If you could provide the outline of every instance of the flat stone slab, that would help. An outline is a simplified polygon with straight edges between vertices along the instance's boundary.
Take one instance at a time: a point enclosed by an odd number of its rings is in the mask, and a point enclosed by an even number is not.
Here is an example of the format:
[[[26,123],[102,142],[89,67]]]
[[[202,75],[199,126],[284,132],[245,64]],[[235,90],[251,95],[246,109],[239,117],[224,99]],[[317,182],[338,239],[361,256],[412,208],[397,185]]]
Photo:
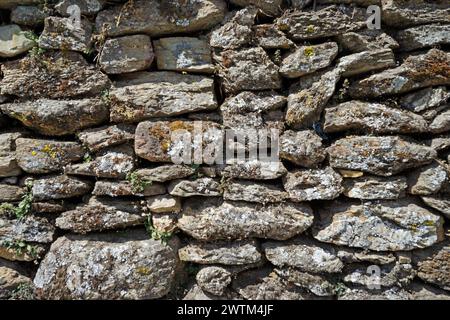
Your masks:
[[[375,50],[359,52],[340,58],[338,62],[338,66],[342,71],[342,77],[350,77],[355,76],[369,72],[374,71],[380,70],[396,66],[395,56],[392,50],[383,48]]]
[[[0,218],[0,242],[7,241],[22,241],[27,242],[48,243],[52,243],[55,230],[54,226],[46,219],[30,215],[20,219],[12,219],[2,216]]]
[[[105,126],[84,130],[78,133],[78,137],[82,143],[84,145],[88,147],[90,151],[97,152],[103,149],[125,143],[129,141],[134,140],[134,135],[136,127],[130,124],[116,124],[118,125]]]
[[[322,140],[314,131],[310,130],[297,131],[287,130],[280,137],[280,158],[288,160],[297,165],[310,168],[315,168],[322,162],[323,162],[326,156],[326,151],[322,144]]]
[[[430,25],[426,25],[414,27],[399,31],[396,35],[396,39],[398,42],[402,51],[410,51],[419,49],[424,48],[450,44],[450,25],[439,25],[441,24]]]
[[[57,176],[53,176],[41,178],[34,180],[32,189],[33,199],[37,201],[48,200],[63,199],[81,196],[92,191],[93,185],[90,181],[79,179],[75,177],[71,177],[64,175],[59,175]]]
[[[405,196],[408,185],[406,177],[402,176],[388,177],[362,176],[364,177],[344,179],[343,184],[344,189],[343,193],[346,197],[367,200],[375,200],[379,199],[394,200]]]
[[[32,40],[28,39],[25,32],[17,25],[13,24],[14,25],[5,25],[0,27],[0,33],[2,36],[0,39],[0,58],[10,58],[21,54],[26,52],[32,48],[35,44]]]
[[[281,187],[271,184],[267,183],[244,180],[236,180],[227,183],[224,187],[224,192],[223,197],[225,200],[240,201],[255,202],[264,204],[269,203],[281,202],[289,198],[288,193],[284,191]]]

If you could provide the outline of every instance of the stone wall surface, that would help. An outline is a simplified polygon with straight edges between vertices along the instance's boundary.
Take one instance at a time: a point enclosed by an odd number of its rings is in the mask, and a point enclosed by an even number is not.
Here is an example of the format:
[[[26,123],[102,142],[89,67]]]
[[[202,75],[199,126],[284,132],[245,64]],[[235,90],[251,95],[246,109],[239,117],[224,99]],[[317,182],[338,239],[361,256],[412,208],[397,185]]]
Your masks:
[[[0,299],[450,299],[450,6],[448,1],[358,0],[127,0],[0,0]],[[199,124],[201,140],[192,142],[194,151],[209,144],[220,145],[216,136],[228,129],[277,129],[279,133],[279,164],[258,160],[221,164],[179,164],[173,158],[179,147],[170,139],[173,131],[194,132]],[[381,6],[381,29],[371,29],[367,23],[369,5]],[[252,152],[258,141],[232,142],[239,151]]]

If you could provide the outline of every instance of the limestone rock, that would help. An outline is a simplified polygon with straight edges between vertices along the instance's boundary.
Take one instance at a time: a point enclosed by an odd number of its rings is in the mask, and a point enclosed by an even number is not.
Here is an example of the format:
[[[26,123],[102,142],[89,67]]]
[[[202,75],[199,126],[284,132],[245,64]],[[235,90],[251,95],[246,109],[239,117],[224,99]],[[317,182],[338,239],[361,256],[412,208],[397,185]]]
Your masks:
[[[337,255],[340,260],[346,264],[353,263],[358,263],[367,262],[372,264],[381,265],[391,264],[397,261],[396,256],[392,253],[372,252],[364,250],[358,250],[347,248],[339,248]]]
[[[306,230],[312,223],[313,217],[311,208],[303,204],[283,203],[260,208],[254,205],[242,202],[226,202],[219,204],[216,199],[212,199],[200,202],[192,198],[185,202],[183,209],[183,214],[178,223],[179,228],[196,239],[207,240],[234,239],[242,239],[254,237],[261,238],[268,238],[282,240],[290,238]]]
[[[98,13],[103,7],[105,3],[105,0],[61,0],[55,5],[55,9],[60,15],[65,16],[69,16],[68,7],[75,5],[80,8],[80,14],[85,15],[94,15]]]
[[[52,136],[71,134],[81,129],[102,123],[108,120],[109,116],[109,112],[108,108],[102,100],[98,99],[64,100],[60,100],[39,99],[30,102],[3,104],[0,108],[3,112],[9,116],[20,120],[24,125],[33,129],[44,135],[54,135]],[[66,120],[71,118],[71,122]]]
[[[83,233],[113,229],[119,229],[144,224],[145,217],[142,214],[142,210],[138,203],[134,201],[111,200],[106,198],[100,198],[92,197],[87,204],[82,204],[73,210],[67,211],[62,214],[56,220],[56,226],[61,229],[68,230],[78,233]]]
[[[436,133],[440,133],[450,131],[450,109],[441,113],[433,119],[433,120],[429,127],[431,132]]]
[[[214,67],[212,63],[210,48],[206,40],[189,37],[172,37],[170,38],[162,38],[154,42],[157,66],[159,70],[168,70],[186,72],[205,73],[210,74],[214,72]]]
[[[422,89],[418,91],[410,93],[400,98],[400,104],[402,107],[417,113],[438,107],[446,102],[450,97],[450,93],[443,87],[437,87],[433,88],[428,88]]]
[[[450,200],[448,194],[437,194],[435,195],[423,196],[421,197],[425,204],[437,210],[443,214],[443,215],[449,219],[450,219]]]
[[[398,42],[402,51],[409,51],[428,47],[432,47],[440,45],[445,45],[450,44],[450,25],[442,25],[436,24],[434,25],[427,25],[419,26],[399,31],[396,36]]]
[[[100,68],[107,74],[118,74],[144,70],[150,67],[154,58],[153,48],[149,37],[145,35],[133,35],[131,36],[126,36],[117,38],[109,39],[106,41],[102,49],[99,59]]]
[[[132,5],[124,6],[118,5],[102,11],[96,16],[96,30],[99,31],[105,27],[107,36],[117,36],[131,34],[143,33],[153,37],[159,37],[164,35],[182,33],[191,33],[209,29],[223,20],[226,9],[226,3],[221,0],[189,0],[185,3],[181,4],[175,1],[166,1],[162,2],[155,0],[135,0]],[[116,21],[117,16],[121,16],[118,24]]]
[[[442,290],[436,289],[435,287],[423,284],[418,282],[414,282],[410,287],[409,289],[410,293],[411,291],[412,299],[417,300],[450,300],[450,295],[446,292]]]
[[[337,141],[327,149],[329,154],[331,167],[340,169],[361,171],[383,176],[390,176],[407,169],[421,166],[430,162],[436,157],[436,151],[431,148],[407,141],[395,136],[385,136],[381,137],[367,136],[350,136]]]
[[[381,49],[390,49],[394,50],[399,48],[399,45],[395,39],[380,30],[363,30],[356,32],[349,32],[341,34],[337,36],[337,40],[341,47],[347,51],[355,53],[365,51],[369,51]]]
[[[391,202],[387,201],[369,202],[359,204],[335,202],[319,210],[319,218],[315,224],[313,234],[317,240],[330,243],[378,251],[394,251],[411,250],[430,246],[443,239],[443,219],[418,205],[412,199],[406,198]]]
[[[204,267],[197,273],[196,278],[198,284],[203,290],[215,295],[220,296],[224,294],[227,287],[231,282],[231,273],[221,267],[210,266],[212,267]]]
[[[283,32],[278,29],[276,25],[270,24],[264,24],[260,25],[253,26],[253,30],[255,38],[256,44],[261,47],[265,49],[289,49],[294,47],[294,43],[285,36]]]
[[[29,278],[25,272],[19,265],[0,259],[0,299],[7,299],[14,295],[15,291],[22,286],[32,286],[32,279]]]
[[[147,201],[147,206],[150,212],[159,214],[164,213],[176,213],[181,211],[181,203],[180,198],[167,195],[158,195],[146,199]]]
[[[135,231],[124,234],[96,234],[87,236],[69,235],[60,238],[53,244],[37,272],[34,281],[38,298],[45,299],[153,299],[162,297],[168,293],[173,283],[178,263],[175,244],[166,245],[157,240],[149,239],[144,232]]]
[[[333,296],[335,293],[335,285],[326,279],[326,277],[320,275],[316,275],[304,272],[291,268],[289,269],[276,269],[274,270],[278,276],[293,284],[298,287],[305,289],[318,296]]]
[[[443,165],[433,163],[429,165],[415,170],[408,175],[408,183],[409,185],[408,192],[415,195],[428,195],[436,193],[442,188],[449,178],[448,175],[447,169],[442,166]]]
[[[129,141],[134,140],[135,126],[127,124],[116,124],[118,125],[106,126],[96,128],[84,130],[82,132],[78,133],[78,137],[83,144],[88,147],[90,151],[95,152],[102,150],[102,149],[117,145],[122,144]]]
[[[308,46],[301,46],[291,53],[284,57],[279,71],[282,76],[289,78],[296,78],[311,73],[329,66],[337,55],[338,51],[338,45],[334,42],[328,42],[323,44]]]
[[[187,245],[181,248],[178,252],[180,260],[192,262],[200,264],[238,265],[253,264],[260,262],[262,258],[262,256],[258,249],[258,243],[254,240],[245,240],[241,241],[224,241],[208,242],[192,241]]]
[[[0,258],[2,258],[11,261],[34,262],[38,260],[43,258],[48,249],[45,244],[31,243],[24,242],[19,240],[16,242],[17,240],[4,240],[0,242]]]
[[[140,168],[135,171],[136,175],[141,179],[145,181],[164,182],[172,180],[186,178],[191,175],[195,174],[195,168],[185,165],[164,165],[162,166],[158,166],[154,168]]]
[[[415,275],[415,272],[411,264],[397,263],[393,265],[384,265],[380,267],[380,274],[375,278],[369,271],[367,266],[359,266],[351,267],[347,274],[343,277],[343,282],[368,287],[376,285],[382,288],[389,288],[395,286],[407,286],[411,282]]]
[[[396,66],[395,56],[391,49],[378,49],[376,50],[359,52],[340,58],[338,62],[338,68],[341,68],[342,72],[342,77],[350,77],[373,71],[384,69]]]
[[[166,189],[164,185],[159,183],[155,183],[147,184],[143,186],[133,186],[130,182],[126,181],[98,181],[95,183],[95,187],[92,193],[98,196],[108,196],[112,197],[123,196],[150,196],[162,194],[166,193]]]
[[[403,93],[422,88],[432,86],[450,84],[450,54],[440,50],[432,49],[425,54],[409,57],[398,67],[378,73],[356,82],[350,88],[349,94],[355,98],[374,98],[386,95],[390,95]]]
[[[223,196],[224,200],[240,201],[255,202],[264,204],[268,203],[281,202],[289,198],[288,193],[281,188],[271,184],[244,180],[234,181],[230,182],[225,185],[225,190]]]
[[[217,196],[221,195],[220,187],[220,183],[208,177],[203,178],[199,178],[195,180],[175,180],[171,182],[168,186],[168,191],[170,195],[183,197],[198,196]]]
[[[5,25],[0,27],[0,33],[2,36],[0,40],[0,58],[10,58],[21,54],[28,51],[35,45],[33,41],[27,38],[26,33],[22,31],[18,25]]]
[[[0,177],[4,177],[17,176],[22,172],[20,168],[17,163],[15,153],[15,140],[22,136],[22,134],[17,132],[18,133],[4,133],[0,134]]]
[[[35,27],[43,25],[45,19],[49,14],[44,10],[36,6],[18,6],[11,10],[11,22],[21,25],[26,26]]]
[[[316,200],[330,200],[338,197],[343,190],[342,183],[342,177],[331,168],[329,167],[323,169],[299,169],[288,173],[283,179],[283,184],[285,189],[289,194],[290,199],[297,202]]]
[[[64,175],[60,175],[56,176],[53,176],[41,178],[34,180],[32,189],[33,199],[38,201],[42,200],[46,200],[63,199],[74,197],[81,196],[91,191],[93,186],[91,182],[73,177],[71,177]]]
[[[52,242],[55,229],[46,219],[30,215],[20,219],[10,219],[0,215],[0,242],[5,241],[22,241],[27,242],[48,243]]]
[[[352,289],[346,288],[344,292],[340,295],[338,297],[339,300],[365,300],[363,301],[372,300],[410,300],[411,296],[408,292],[403,289],[397,287],[393,287],[385,290],[370,290],[359,288]]]
[[[49,52],[44,54],[37,60],[32,57],[26,57],[20,60],[6,63],[2,66],[3,78],[0,84],[0,90],[1,94],[7,94],[23,98],[40,99],[44,98],[59,99],[63,98],[66,99],[78,97],[99,96],[101,92],[111,86],[108,77],[87,63],[85,59],[79,54],[75,52]]]
[[[345,179],[343,183],[344,190],[343,194],[350,198],[353,198],[367,200],[375,200],[379,199],[394,200],[404,196],[408,187],[406,178],[402,176],[388,177],[366,176],[352,179]]]
[[[431,147],[437,151],[441,151],[450,148],[450,134],[446,135],[443,135],[439,137],[433,138],[429,140],[428,140],[427,144]]]
[[[281,11],[282,0],[231,0],[231,3],[243,7],[250,6],[254,6],[259,9],[265,14],[270,16],[274,16],[278,15]]]
[[[134,122],[156,117],[181,115],[186,113],[205,110],[212,110],[217,108],[217,103],[213,89],[213,80],[204,76],[192,75],[186,75],[170,72],[141,72],[123,76],[120,80],[115,83],[115,88],[110,92],[111,106],[111,122]],[[147,98],[142,99],[143,95]]]
[[[287,130],[280,136],[280,158],[288,160],[297,165],[310,168],[317,167],[325,159],[326,155],[325,149],[323,148],[321,139],[315,132],[311,130],[297,131]]]
[[[84,151],[80,144],[72,142],[36,139],[20,138],[16,140],[16,154],[18,165],[26,172],[36,174],[40,174],[58,171],[62,170],[64,166],[73,161],[79,160],[84,156]]]
[[[340,104],[335,107],[325,109],[325,114],[323,128],[324,132],[335,132],[352,130],[361,131],[367,131],[375,133],[414,133],[427,132],[428,128],[428,123],[422,117],[411,112],[389,107],[378,103],[371,103],[354,100]]]
[[[268,161],[250,160],[248,161],[230,161],[230,165],[226,166],[221,173],[223,177],[230,178],[248,179],[259,180],[265,180],[276,179],[285,175],[287,171],[282,162]]]
[[[0,184],[0,200],[1,202],[6,201],[4,202],[13,201],[20,201],[22,197],[25,193],[25,189],[21,187],[13,185],[4,184]]]

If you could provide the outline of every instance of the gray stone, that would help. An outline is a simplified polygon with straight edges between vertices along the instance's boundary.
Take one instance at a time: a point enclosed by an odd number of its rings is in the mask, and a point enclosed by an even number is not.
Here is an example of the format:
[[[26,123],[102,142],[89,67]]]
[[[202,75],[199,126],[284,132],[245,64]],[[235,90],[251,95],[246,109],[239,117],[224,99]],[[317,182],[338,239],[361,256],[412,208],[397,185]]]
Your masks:
[[[291,268],[287,269],[276,269],[274,270],[278,276],[293,284],[298,287],[305,289],[318,296],[333,296],[335,293],[335,285],[326,279],[326,277],[320,275],[316,275],[304,272]]]
[[[126,181],[98,181],[95,183],[95,187],[92,193],[98,196],[108,196],[112,197],[123,196],[150,196],[162,194],[166,193],[166,189],[164,185],[159,183],[155,183],[145,184],[145,186],[133,186],[130,182]]]
[[[98,13],[103,7],[106,1],[104,0],[60,0],[55,6],[56,11],[63,16],[69,16],[68,8],[74,5],[79,7],[81,15],[94,15]]]
[[[338,197],[343,190],[342,183],[342,177],[330,167],[326,167],[325,169],[297,169],[287,174],[283,179],[283,184],[285,189],[289,194],[290,200],[298,202],[316,200],[330,200]]]
[[[399,48],[399,45],[395,39],[380,30],[364,30],[357,32],[350,32],[341,34],[337,36],[337,40],[340,46],[347,51],[355,53],[364,51],[368,51],[382,49],[390,49],[394,50]]]
[[[174,282],[176,271],[178,267],[178,260],[176,256],[176,244],[173,240],[170,245],[166,245],[157,240],[149,239],[144,232],[135,231],[124,234],[97,234],[86,236],[69,235],[60,238],[53,244],[37,272],[34,281],[37,296],[42,299],[151,299],[160,298],[167,294]]]
[[[0,134],[0,177],[6,177],[17,176],[21,174],[22,170],[18,165],[16,160],[15,151],[15,140],[23,135],[18,132],[15,133],[4,133]]]
[[[122,76],[119,81],[115,82],[115,88],[111,90],[110,94],[111,106],[111,122],[135,122],[156,117],[181,115],[186,113],[207,110],[212,110],[217,108],[217,102],[214,93],[214,84],[212,79],[203,76],[195,75],[185,75],[172,72],[141,72],[131,74],[127,76]],[[142,100],[142,96],[147,97]]]
[[[145,181],[164,182],[172,180],[185,178],[195,173],[195,168],[185,165],[164,165],[153,168],[140,168],[135,171],[136,175],[141,179]]]
[[[5,9],[9,9],[14,7],[18,5],[28,5],[39,4],[40,2],[40,0],[2,0],[0,3],[0,8]]]
[[[294,47],[294,43],[285,36],[283,32],[278,29],[276,25],[270,24],[260,24],[262,25],[257,25],[253,27],[254,37],[257,45],[265,49],[289,49]]]
[[[382,288],[388,288],[396,286],[406,287],[411,282],[415,275],[415,272],[411,264],[397,263],[393,265],[384,265],[380,267],[380,273],[375,279],[366,266],[359,266],[351,267],[343,279],[344,283],[347,283],[366,287],[375,286],[379,286]]]
[[[240,201],[255,202],[264,204],[269,203],[280,202],[284,201],[289,198],[289,194],[281,188],[271,184],[266,183],[243,180],[233,181],[227,183],[224,187],[224,192],[223,197],[225,200]]]
[[[349,136],[338,140],[327,149],[329,154],[331,167],[340,169],[351,170],[357,170],[383,176],[390,176],[410,168],[414,168],[431,162],[437,155],[436,151],[429,147],[406,141],[396,136],[385,136],[381,137],[367,136]]]
[[[322,140],[315,132],[311,130],[298,131],[286,130],[280,137],[280,158],[290,161],[297,165],[310,168],[314,168],[324,161],[326,154],[324,147],[322,145]]]
[[[446,134],[448,135],[443,135],[439,137],[433,138],[427,141],[427,145],[429,145],[429,146],[437,151],[441,151],[450,148],[450,134]]]
[[[168,186],[168,191],[170,195],[183,197],[200,196],[218,196],[222,194],[220,187],[220,183],[208,177],[200,178],[194,180],[175,180],[171,182]]]
[[[427,25],[419,26],[399,31],[396,35],[396,39],[400,45],[401,51],[410,51],[423,48],[450,44],[450,25],[442,25],[436,24],[434,25]]]
[[[55,229],[46,219],[30,215],[20,219],[9,219],[3,216],[0,216],[0,242],[7,241],[12,241],[46,243],[52,242]]]
[[[153,61],[154,57],[153,49],[150,37],[143,35],[134,35],[130,36],[126,36],[117,38],[109,39],[105,42],[100,54],[99,61],[100,66],[103,71],[108,74],[118,74],[144,70],[150,67]]]
[[[159,195],[151,197],[146,199],[148,208],[152,213],[156,213],[160,214],[165,213],[177,213],[181,211],[181,201],[179,197],[175,197],[168,195]]]
[[[90,151],[97,152],[103,149],[125,143],[134,140],[135,126],[128,124],[116,124],[118,125],[104,126],[102,127],[84,130],[82,132],[78,133],[78,137],[84,146],[88,147]]]
[[[93,185],[90,181],[82,180],[74,177],[70,177],[65,175],[60,175],[56,176],[53,176],[41,178],[34,180],[32,190],[33,200],[39,201],[46,200],[63,199],[81,196],[91,191],[92,191]]]
[[[0,260],[0,299],[4,300],[14,296],[18,289],[22,287],[32,287],[32,281],[20,265],[1,259]]]
[[[23,188],[18,186],[5,184],[0,184],[0,201],[7,201],[5,202],[12,201],[20,201],[22,197],[25,193],[25,188]]]
[[[305,204],[283,203],[268,206],[261,208],[258,206],[242,202],[225,202],[221,204],[215,199],[210,199],[200,202],[193,197],[184,203],[183,212],[182,216],[178,221],[178,227],[189,235],[197,239],[206,240],[235,239],[242,239],[254,237],[261,238],[268,238],[280,240],[285,240],[303,232],[312,224],[313,216],[311,208]]]
[[[436,133],[441,133],[450,131],[450,109],[439,114],[434,118],[429,127],[431,132]]]
[[[270,16],[274,16],[278,15],[281,11],[282,0],[231,0],[231,3],[243,7],[250,6],[254,6],[259,9],[265,14]]]
[[[231,299],[226,296],[215,296],[209,293],[202,290],[201,287],[196,284],[194,284],[188,288],[188,291],[182,300],[194,300],[192,301],[199,300],[205,301],[212,300],[224,300]]]
[[[444,166],[439,164],[434,163],[427,166],[419,168],[408,174],[408,192],[415,195],[428,195],[436,193],[442,188],[449,178],[447,168],[444,168]]]
[[[378,251],[396,251],[411,250],[430,246],[443,239],[443,219],[416,204],[413,199],[406,198],[391,202],[387,201],[367,202],[360,204],[336,202],[319,209],[319,219],[314,223],[313,234],[316,239],[323,242]]]
[[[365,51],[356,53],[340,58],[338,62],[338,66],[342,71],[342,77],[350,77],[373,71],[384,69],[396,66],[395,56],[392,50],[383,48],[369,51]]]
[[[72,142],[36,139],[20,138],[16,140],[16,155],[18,165],[26,172],[34,174],[40,174],[58,171],[62,170],[64,166],[73,161],[81,160],[85,152],[79,143]]]
[[[338,296],[338,300],[361,300],[365,301],[370,300],[410,300],[411,296],[408,292],[403,289],[397,287],[393,287],[385,290],[370,290],[359,288],[346,288],[344,292]]]
[[[35,27],[43,25],[45,18],[49,15],[46,11],[36,6],[18,6],[11,10],[11,21],[14,23],[25,26]]]
[[[361,263],[366,262],[378,265],[384,265],[393,263],[397,260],[393,253],[384,253],[372,252],[365,250],[359,251],[354,249],[346,248],[339,248],[337,255],[341,261],[346,264],[353,263]]]
[[[210,266],[212,267],[204,267],[197,273],[196,278],[198,285],[205,291],[215,295],[220,296],[224,294],[226,289],[231,282],[231,273],[221,267]]]
[[[173,37],[169,38],[162,38],[154,42],[155,51],[157,66],[159,70],[168,70],[185,72],[204,73],[210,74],[214,72],[214,67],[212,63],[210,48],[206,40],[189,37]]]
[[[64,100],[39,99],[34,101],[19,103],[12,103],[2,104],[0,108],[2,112],[21,121],[24,125],[33,129],[42,134],[56,136],[70,134],[74,133],[79,130],[99,124],[109,119],[109,110],[105,103],[100,99]],[[71,119],[71,121],[66,120]]]
[[[282,162],[270,161],[248,160],[250,161],[229,161],[229,165],[225,167],[221,173],[223,177],[230,178],[246,179],[261,180],[267,180],[276,179],[285,175],[287,171]]]
[[[408,288],[412,296],[413,301],[414,300],[450,300],[450,295],[449,293],[442,290],[437,289],[433,286],[425,285],[419,282],[413,282],[413,284]]]
[[[447,194],[435,194],[437,195],[433,195],[423,196],[421,197],[425,204],[437,210],[443,214],[443,215],[449,219],[450,219],[450,202],[449,195]]]
[[[406,95],[400,98],[400,104],[402,107],[417,113],[438,107],[446,102],[450,97],[450,92],[447,91],[445,87],[437,87],[435,88],[426,88]]]
[[[408,186],[406,178],[402,176],[388,177],[365,176],[362,177],[344,180],[343,185],[344,189],[343,194],[350,198],[353,198],[367,200],[376,200],[380,199],[393,200],[403,197],[405,194]]]
[[[24,33],[18,25],[5,25],[0,27],[0,58],[10,58],[21,54],[31,49],[35,44],[32,40],[28,39],[25,32]]]

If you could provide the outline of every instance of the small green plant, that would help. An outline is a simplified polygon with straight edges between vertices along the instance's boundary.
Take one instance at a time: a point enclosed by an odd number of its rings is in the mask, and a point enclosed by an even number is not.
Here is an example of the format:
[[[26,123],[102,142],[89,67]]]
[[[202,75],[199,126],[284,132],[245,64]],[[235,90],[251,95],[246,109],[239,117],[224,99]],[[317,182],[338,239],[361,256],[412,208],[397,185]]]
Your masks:
[[[18,219],[22,219],[31,212],[32,206],[33,197],[32,188],[33,184],[32,180],[29,180],[25,182],[25,183],[27,190],[25,194],[23,196],[21,201],[17,206],[15,209],[15,214]]]
[[[109,89],[103,89],[100,94],[100,97],[103,102],[107,104],[111,103],[110,102],[110,94]]]
[[[88,163],[92,161],[93,160],[92,155],[88,152],[86,152],[83,157],[83,161],[84,163]]]
[[[344,294],[347,290],[347,288],[344,283],[340,282],[338,283],[334,286],[334,293],[338,296],[340,296]]]
[[[0,206],[0,215],[7,216],[14,216],[15,214],[15,206],[10,203],[2,203]]]
[[[14,289],[10,297],[11,300],[33,300],[34,298],[34,291],[32,286],[28,283],[21,283]]]
[[[35,245],[27,244],[26,242],[19,240],[4,240],[1,242],[1,246],[14,251],[15,254],[19,256],[26,255],[30,256],[34,259],[38,258],[38,250],[36,246]]]
[[[314,48],[310,46],[306,47],[305,46],[304,52],[305,56],[310,57],[314,56],[315,52],[314,54]]]
[[[173,235],[171,232],[167,232],[159,230],[158,229],[154,227],[152,220],[152,215],[148,215],[146,220],[145,223],[145,228],[150,237],[151,238],[155,240],[159,240],[166,245]]]
[[[33,42],[34,44],[33,48],[30,51],[30,53],[31,57],[36,58],[42,56],[47,50],[43,48],[39,47],[38,40],[39,42],[39,36],[32,31],[26,31],[25,33],[25,37]]]
[[[138,172],[134,171],[127,174],[126,178],[132,186],[132,191],[136,193],[142,193],[145,189],[146,187],[151,185],[152,181],[147,180],[143,180],[137,173]]]

